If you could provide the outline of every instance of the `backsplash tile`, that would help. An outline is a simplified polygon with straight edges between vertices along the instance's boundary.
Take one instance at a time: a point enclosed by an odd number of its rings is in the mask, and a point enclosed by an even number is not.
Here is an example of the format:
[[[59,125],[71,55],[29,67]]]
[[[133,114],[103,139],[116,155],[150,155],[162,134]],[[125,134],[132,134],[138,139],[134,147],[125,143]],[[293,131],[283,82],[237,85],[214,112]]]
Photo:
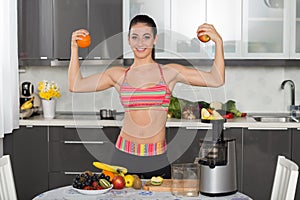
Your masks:
[[[238,108],[244,112],[270,112],[274,113],[281,112],[287,112],[287,107],[290,103],[290,90],[288,84],[284,90],[280,89],[281,82],[286,79],[290,79],[294,81],[296,86],[296,104],[300,103],[300,88],[300,75],[300,67],[272,67],[268,66],[264,67],[234,66],[226,66],[226,82],[224,86],[217,88],[212,88],[198,87],[181,84],[177,84],[173,92],[174,96],[192,101],[204,100],[209,102],[214,101],[219,101],[223,102],[229,99],[235,100]],[[20,73],[20,83],[24,81],[30,81],[34,84],[36,92],[38,82],[44,80],[55,81],[61,89],[62,94],[61,98],[57,101],[57,111],[74,111],[95,112],[102,108],[116,109],[118,111],[124,111],[120,103],[118,93],[112,88],[101,92],[87,93],[72,93],[68,91],[68,67],[60,67],[30,66],[24,68],[26,73]],[[106,67],[98,67],[92,66],[82,68],[83,75],[86,76],[103,70]],[[209,70],[209,67],[199,67],[204,70]]]

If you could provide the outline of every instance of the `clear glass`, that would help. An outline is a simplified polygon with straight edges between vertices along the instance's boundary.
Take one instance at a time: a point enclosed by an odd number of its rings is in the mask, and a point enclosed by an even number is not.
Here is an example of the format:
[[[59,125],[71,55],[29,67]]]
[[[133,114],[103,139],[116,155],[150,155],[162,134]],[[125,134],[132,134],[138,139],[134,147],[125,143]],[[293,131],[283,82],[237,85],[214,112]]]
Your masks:
[[[224,1],[216,0],[208,0],[207,3],[207,15],[206,19],[208,24],[213,24],[214,26],[222,37],[223,40],[225,57],[229,57],[229,53],[235,55],[240,53],[240,46],[242,38],[241,34],[242,28],[242,12],[241,14],[242,9],[242,5],[240,0],[228,0]],[[213,54],[215,48],[212,48]]]
[[[185,163],[181,164],[172,164],[171,166],[172,186],[172,194],[176,196],[183,197],[187,196],[191,197],[195,197],[199,196],[199,192],[200,174],[200,168],[198,164],[190,163]]]
[[[248,31],[249,29],[248,38],[248,53],[283,53],[283,22],[281,21],[250,21],[248,25]]]
[[[283,42],[284,38],[285,23],[284,18],[284,0],[248,0],[245,7],[246,19],[246,27],[245,31],[247,31],[246,37],[246,41],[248,44],[247,53],[256,53],[256,55],[262,56],[261,52],[262,53],[270,54],[271,53],[278,53],[284,55],[284,46]]]
[[[296,16],[299,20],[300,16],[300,0],[297,0],[296,3]]]
[[[296,53],[300,53],[300,18],[298,18],[298,21],[296,23]]]
[[[300,53],[300,0],[297,0],[296,5],[296,35],[295,33],[296,37],[295,39],[296,41],[296,53]]]
[[[200,42],[196,36],[196,31],[199,25],[205,23],[213,24],[222,37],[224,44],[224,52],[226,57],[231,56],[236,56],[240,54],[241,34],[241,21],[242,17],[241,13],[242,7],[240,0],[226,0],[228,1],[212,0],[207,1],[203,0],[191,0],[187,3],[181,0],[171,0],[171,17],[172,41],[175,45],[174,47],[175,52],[188,57],[203,58],[210,58],[214,56],[214,44],[212,41],[205,43]]]

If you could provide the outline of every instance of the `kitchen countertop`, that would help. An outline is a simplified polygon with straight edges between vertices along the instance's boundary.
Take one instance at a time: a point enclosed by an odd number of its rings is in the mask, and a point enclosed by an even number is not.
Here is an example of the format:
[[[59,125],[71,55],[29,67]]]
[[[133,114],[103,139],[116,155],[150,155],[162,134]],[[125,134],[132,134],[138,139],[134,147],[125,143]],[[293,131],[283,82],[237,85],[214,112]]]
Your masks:
[[[77,127],[93,127],[97,128],[108,127],[122,127],[123,114],[116,115],[116,120],[100,120],[99,115],[90,113],[79,114],[61,113],[56,113],[55,119],[44,119],[42,114],[38,115],[32,117],[28,119],[20,119],[19,124],[21,126],[54,126]],[[300,129],[300,123],[292,122],[258,122],[252,117],[250,117],[255,115],[250,115],[246,117],[230,119],[224,124],[224,128],[237,128],[260,129],[279,129],[296,128]],[[211,124],[207,123],[202,123],[200,119],[193,120],[179,119],[171,118],[167,120],[166,127],[185,127],[188,129],[207,129],[211,128]]]

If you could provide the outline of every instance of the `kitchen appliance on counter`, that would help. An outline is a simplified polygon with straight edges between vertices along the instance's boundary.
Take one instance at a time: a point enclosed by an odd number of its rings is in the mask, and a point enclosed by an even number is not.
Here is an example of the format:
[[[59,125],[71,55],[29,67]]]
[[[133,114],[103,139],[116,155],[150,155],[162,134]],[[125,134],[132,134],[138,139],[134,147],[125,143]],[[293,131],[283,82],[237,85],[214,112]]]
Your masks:
[[[115,120],[116,118],[116,114],[117,114],[116,110],[112,109],[100,109],[100,119],[103,120]]]
[[[199,161],[198,162],[200,165],[200,189],[201,194],[209,196],[221,196],[226,195],[233,194],[237,192],[236,150],[236,143],[235,139],[226,140],[224,137],[223,126],[224,128],[224,120],[212,120],[212,129],[208,130],[208,134],[204,140],[200,141]]]
[[[34,94],[34,85],[30,82],[26,81],[26,82],[21,83],[20,88],[20,117],[21,119],[30,117],[34,114],[37,113],[41,104],[41,101],[39,97],[35,92]]]

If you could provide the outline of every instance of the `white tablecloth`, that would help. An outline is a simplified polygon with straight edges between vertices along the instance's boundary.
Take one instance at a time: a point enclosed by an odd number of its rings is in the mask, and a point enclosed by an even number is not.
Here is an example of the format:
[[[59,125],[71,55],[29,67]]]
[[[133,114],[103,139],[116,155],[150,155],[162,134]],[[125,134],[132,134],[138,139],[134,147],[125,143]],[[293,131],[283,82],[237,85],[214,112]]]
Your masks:
[[[62,187],[48,191],[37,196],[32,200],[142,200],[146,199],[157,200],[178,200],[182,199],[193,200],[197,199],[198,200],[207,200],[212,199],[219,200],[251,200],[251,198],[245,195],[238,192],[232,195],[220,197],[210,197],[204,196],[200,194],[199,197],[185,197],[183,198],[174,196],[169,192],[156,192],[141,190],[136,190],[132,188],[127,188],[119,190],[113,189],[108,192],[104,194],[94,195],[87,195],[81,194],[76,191],[72,189],[72,186],[66,186]]]

